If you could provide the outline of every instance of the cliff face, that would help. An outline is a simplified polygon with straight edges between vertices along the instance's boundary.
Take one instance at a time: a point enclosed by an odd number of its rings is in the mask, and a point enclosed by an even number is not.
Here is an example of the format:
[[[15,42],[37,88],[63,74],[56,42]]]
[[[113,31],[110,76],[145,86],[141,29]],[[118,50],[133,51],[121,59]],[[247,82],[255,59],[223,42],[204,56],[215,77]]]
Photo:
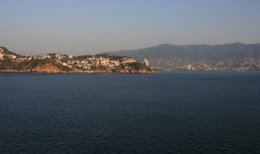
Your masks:
[[[143,73],[156,73],[156,71],[152,69],[147,66],[147,62],[138,62],[134,59],[130,57],[122,56],[98,55],[90,56],[92,55],[81,56],[77,56],[77,57],[54,53],[37,56],[22,56],[9,51],[5,48],[0,47],[0,72],[27,72],[50,73]]]
[[[38,66],[34,68],[31,70],[32,72],[47,73],[60,73],[63,71],[61,69],[56,66],[51,64],[47,64],[47,65]]]

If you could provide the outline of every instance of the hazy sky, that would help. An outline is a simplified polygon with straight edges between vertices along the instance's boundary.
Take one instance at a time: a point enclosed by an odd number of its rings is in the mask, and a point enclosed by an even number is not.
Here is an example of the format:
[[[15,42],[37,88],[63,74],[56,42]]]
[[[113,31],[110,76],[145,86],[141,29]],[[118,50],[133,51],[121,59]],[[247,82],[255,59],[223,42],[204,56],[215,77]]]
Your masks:
[[[260,43],[260,0],[0,0],[0,46],[5,46],[10,50],[14,51],[21,54],[36,54],[48,52],[61,52],[76,55],[107,51],[114,51],[124,49],[131,49],[147,47],[163,43],[180,44],[216,44],[236,42],[253,43]]]

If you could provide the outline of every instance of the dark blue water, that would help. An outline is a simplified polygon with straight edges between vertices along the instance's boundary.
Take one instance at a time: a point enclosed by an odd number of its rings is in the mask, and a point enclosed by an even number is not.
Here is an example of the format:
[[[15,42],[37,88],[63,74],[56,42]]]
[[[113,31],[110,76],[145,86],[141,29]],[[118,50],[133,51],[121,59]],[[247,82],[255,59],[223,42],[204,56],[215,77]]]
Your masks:
[[[22,74],[0,73],[0,153],[207,153],[260,153],[260,73],[176,73],[149,75],[84,74]]]

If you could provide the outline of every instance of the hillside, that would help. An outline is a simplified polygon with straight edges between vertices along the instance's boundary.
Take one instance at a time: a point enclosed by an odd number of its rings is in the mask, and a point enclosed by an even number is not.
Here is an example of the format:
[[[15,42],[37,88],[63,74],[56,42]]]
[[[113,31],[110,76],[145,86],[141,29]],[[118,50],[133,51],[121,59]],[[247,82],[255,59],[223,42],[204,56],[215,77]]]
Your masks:
[[[130,57],[126,56],[113,56],[104,54],[100,55],[71,56],[63,54],[57,53],[50,53],[42,55],[34,56],[22,56],[14,53],[10,51],[4,47],[0,47],[0,72],[29,72],[52,73],[155,73],[156,71],[148,67],[145,62],[138,62],[134,59]]]
[[[141,49],[135,50],[127,50],[116,52],[111,53],[115,55],[125,56],[129,56],[139,60],[144,59],[148,59],[151,67],[164,71],[188,70],[192,71],[196,71],[200,70],[205,71],[260,71],[260,44],[252,44],[232,43],[234,44],[212,45],[186,45],[182,46],[178,45],[164,44],[148,48]]]

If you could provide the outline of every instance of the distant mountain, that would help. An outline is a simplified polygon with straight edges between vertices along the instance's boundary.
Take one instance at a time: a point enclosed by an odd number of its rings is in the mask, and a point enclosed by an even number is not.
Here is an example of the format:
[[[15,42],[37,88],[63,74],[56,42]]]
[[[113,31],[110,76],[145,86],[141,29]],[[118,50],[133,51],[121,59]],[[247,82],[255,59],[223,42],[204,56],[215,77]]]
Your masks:
[[[0,72],[29,72],[52,73],[136,73],[140,74],[147,73],[156,73],[156,71],[148,67],[146,62],[138,62],[134,59],[130,57],[124,56],[112,56],[103,54],[101,55],[93,55],[75,56],[71,56],[63,54],[55,53],[50,53],[42,55],[34,56],[24,56],[16,54],[10,51],[4,47],[0,47]]]
[[[112,52],[109,54],[124,56],[129,56],[139,60],[148,59],[151,67],[164,71],[188,70],[193,71],[201,70],[206,71],[260,71],[260,44],[254,44],[232,43],[234,44],[210,45],[178,45],[164,44],[152,47],[142,49],[134,50],[125,50],[117,52]]]

